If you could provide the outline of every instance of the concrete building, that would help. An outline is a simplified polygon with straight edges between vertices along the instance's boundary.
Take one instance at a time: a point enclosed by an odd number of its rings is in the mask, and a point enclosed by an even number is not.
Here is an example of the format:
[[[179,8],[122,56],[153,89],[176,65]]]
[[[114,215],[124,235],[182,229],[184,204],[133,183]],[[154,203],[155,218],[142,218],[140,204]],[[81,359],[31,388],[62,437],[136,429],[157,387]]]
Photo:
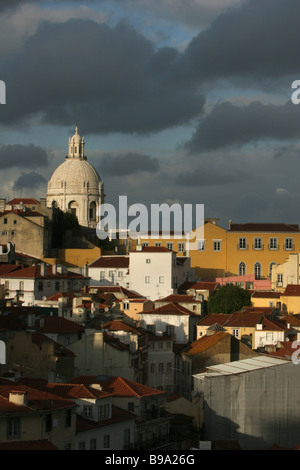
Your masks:
[[[243,450],[254,450],[267,449],[274,444],[289,448],[299,445],[300,419],[300,411],[298,403],[300,380],[300,368],[289,361],[266,355],[262,355],[254,358],[206,367],[205,371],[194,376],[194,392],[203,394],[204,406],[205,440],[211,441],[230,440],[237,440]]]

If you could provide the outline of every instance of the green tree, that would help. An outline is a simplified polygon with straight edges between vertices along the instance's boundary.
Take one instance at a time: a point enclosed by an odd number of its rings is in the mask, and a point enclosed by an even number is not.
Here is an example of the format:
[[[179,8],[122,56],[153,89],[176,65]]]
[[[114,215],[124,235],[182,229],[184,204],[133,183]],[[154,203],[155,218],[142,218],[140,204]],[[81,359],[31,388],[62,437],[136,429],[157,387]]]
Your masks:
[[[251,297],[250,292],[238,286],[232,285],[226,285],[216,290],[214,294],[209,298],[208,305],[210,313],[222,313],[229,314],[241,310],[245,306],[251,306]]]

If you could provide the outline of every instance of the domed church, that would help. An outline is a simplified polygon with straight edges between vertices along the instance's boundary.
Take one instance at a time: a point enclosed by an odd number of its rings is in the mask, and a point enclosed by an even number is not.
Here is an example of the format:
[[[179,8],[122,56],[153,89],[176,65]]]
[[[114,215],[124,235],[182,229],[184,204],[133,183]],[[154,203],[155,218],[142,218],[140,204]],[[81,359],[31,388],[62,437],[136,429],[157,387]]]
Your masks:
[[[84,153],[84,138],[81,137],[76,126],[74,135],[69,140],[68,156],[66,156],[66,160],[55,170],[48,184],[47,193],[47,207],[59,207],[64,212],[72,212],[77,216],[79,224],[84,227],[95,228],[100,219],[97,215],[97,209],[104,201],[104,189],[102,181],[97,172],[92,165],[87,162],[87,158]]]

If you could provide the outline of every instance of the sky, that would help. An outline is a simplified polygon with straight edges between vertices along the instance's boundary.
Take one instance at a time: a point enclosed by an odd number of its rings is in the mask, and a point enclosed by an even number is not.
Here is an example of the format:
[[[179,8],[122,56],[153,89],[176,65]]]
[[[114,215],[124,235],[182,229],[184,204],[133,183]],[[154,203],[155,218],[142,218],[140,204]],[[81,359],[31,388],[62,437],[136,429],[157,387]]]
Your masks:
[[[0,105],[0,197],[45,197],[48,181],[56,167],[64,161],[68,148],[68,140],[77,124],[79,134],[85,138],[87,159],[98,171],[104,183],[106,202],[117,205],[119,196],[127,196],[129,204],[204,204],[205,218],[218,218],[221,226],[227,229],[228,223],[267,222],[300,223],[300,105],[292,103],[292,83],[300,78],[300,31],[299,27],[300,3],[296,0],[144,0],[76,1],[0,0],[0,79],[6,84],[6,104]]]

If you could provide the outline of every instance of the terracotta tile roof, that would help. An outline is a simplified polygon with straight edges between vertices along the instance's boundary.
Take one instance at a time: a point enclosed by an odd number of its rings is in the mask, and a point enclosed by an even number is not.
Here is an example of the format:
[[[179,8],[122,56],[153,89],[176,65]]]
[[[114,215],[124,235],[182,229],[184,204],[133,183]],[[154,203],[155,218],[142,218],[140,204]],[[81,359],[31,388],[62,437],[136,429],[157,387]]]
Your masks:
[[[231,232],[238,231],[247,232],[251,231],[252,232],[299,232],[300,230],[298,224],[271,223],[246,223],[244,224],[232,224],[228,231]]]
[[[287,285],[283,294],[281,295],[288,296],[300,296],[300,286],[299,284],[295,285],[294,284],[291,284]]]
[[[145,253],[172,253],[173,251],[168,249],[168,248],[161,246],[144,246],[143,245],[142,250],[135,249],[130,252]]]
[[[0,277],[4,276],[4,275],[12,272],[17,270],[21,270],[23,266],[11,264],[1,264],[0,267]]]
[[[121,286],[89,286],[89,291],[96,290],[99,296],[99,294],[118,293],[122,294],[129,299],[133,299],[134,298],[138,299],[142,299],[146,298],[142,295],[138,293],[125,288]]]
[[[280,294],[281,295],[279,292],[271,291],[254,291],[254,294],[253,292],[252,297],[257,298],[280,298]]]
[[[49,393],[49,391],[42,390],[16,383],[9,383],[11,384],[0,385],[0,413],[25,413],[35,411],[55,410],[73,407],[77,406],[73,401],[61,398],[56,395]],[[9,396],[12,391],[18,392],[22,392],[26,391],[28,396],[28,401],[26,406],[17,405],[9,401]]]
[[[149,311],[144,311],[140,312],[140,315],[148,314],[159,315],[181,315],[196,316],[193,312],[182,306],[176,302],[171,302],[167,304]]]
[[[166,400],[166,402],[172,402],[177,400],[178,399],[184,398],[179,394],[180,393],[174,392],[167,395]]]
[[[13,199],[6,204],[11,205],[20,205],[22,202],[24,205],[29,204],[31,205],[40,204],[40,202],[34,198],[15,198]]]
[[[62,317],[49,316],[45,316],[43,320],[44,320],[41,325],[38,320],[35,325],[34,328],[38,330],[39,332],[44,333],[69,333],[82,332],[85,330],[85,326],[80,325],[75,322]]]
[[[114,376],[105,378],[102,378],[98,376],[80,376],[70,381],[72,383],[82,383],[86,384],[99,383],[102,387],[102,389],[110,393],[114,396],[125,397],[135,397],[139,398],[155,396],[160,395],[164,395],[166,392],[138,383],[123,377],[118,377]]]
[[[206,290],[210,291],[215,290],[218,285],[218,283],[216,282],[204,281],[201,281],[197,282],[186,282],[181,285],[179,289],[182,293],[182,291],[195,290],[202,290],[206,291]]]
[[[238,312],[231,314],[224,314],[220,313],[216,314],[213,313],[209,314],[197,323],[198,326],[210,326],[216,324],[216,323],[222,326],[227,327],[253,327],[262,320],[263,315],[259,312],[251,313],[253,312]]]
[[[127,350],[129,349],[129,345],[123,343],[120,339],[113,336],[113,335],[106,333],[108,332],[103,332],[103,338],[104,342],[115,348],[119,350]]]
[[[263,326],[263,330],[274,331],[285,331],[287,330],[287,326],[273,320],[271,320],[267,318],[262,318],[264,319],[260,322]]]
[[[9,278],[21,278],[44,279],[72,279],[76,278],[81,279],[85,277],[80,274],[69,271],[66,273],[62,273],[58,272],[55,274],[53,273],[51,265],[46,265],[46,272],[44,276],[41,273],[41,264],[27,267],[24,267],[21,269],[7,273],[6,275],[2,275],[2,277]]]
[[[107,419],[96,422],[78,415],[76,419],[76,433],[85,432],[95,428],[104,427],[120,423],[126,421],[135,420],[137,416],[114,405],[112,405],[112,417],[109,419]]]
[[[51,450],[59,450],[56,446],[49,441],[45,440],[36,440],[32,441],[28,440],[29,441],[19,441],[0,443],[0,450],[12,450],[10,451],[17,450]]]
[[[129,257],[127,256],[123,256],[115,255],[113,256],[103,256],[99,258],[88,266],[91,268],[128,268],[129,266]]]
[[[187,347],[183,352],[185,355],[192,356],[200,353],[204,351],[218,343],[230,335],[230,333],[219,331],[211,335],[206,335],[200,338],[188,346]]]
[[[131,325],[128,324],[121,320],[114,320],[104,323],[103,328],[108,330],[111,331],[122,331],[136,333],[134,334],[140,335],[145,333],[145,330],[143,330],[135,326]]]
[[[203,303],[199,300],[195,300],[195,299],[193,295],[183,294],[172,294],[162,299],[158,299],[154,302],[160,302],[164,301],[173,302],[178,302],[197,303]]]
[[[47,389],[52,393],[61,397],[69,399],[77,399],[81,398],[88,399],[97,399],[112,396],[109,392],[101,390],[87,386],[83,384],[63,383],[47,383]]]
[[[67,297],[71,300],[76,297],[75,292],[76,291],[71,291],[73,292],[59,292],[47,298],[47,300],[54,301],[58,301],[60,298]]]

